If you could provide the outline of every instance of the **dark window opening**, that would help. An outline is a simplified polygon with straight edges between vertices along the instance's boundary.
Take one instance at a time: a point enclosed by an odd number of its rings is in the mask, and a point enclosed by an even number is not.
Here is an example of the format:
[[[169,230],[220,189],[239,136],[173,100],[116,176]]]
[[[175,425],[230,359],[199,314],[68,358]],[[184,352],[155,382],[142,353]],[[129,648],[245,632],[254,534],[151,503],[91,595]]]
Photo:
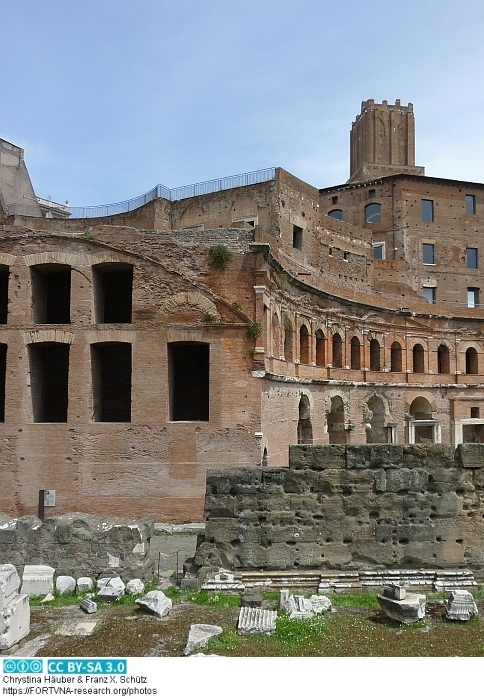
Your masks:
[[[470,308],[474,308],[479,306],[479,288],[469,287],[467,290],[467,306]]]
[[[390,371],[397,373],[402,372],[402,349],[400,344],[396,341],[391,344],[391,366]]]
[[[326,361],[325,360],[325,340],[323,332],[319,329],[316,333],[316,366],[325,366]]]
[[[427,300],[430,303],[434,304],[436,301],[436,287],[432,287],[424,286],[423,289],[423,295]]]
[[[368,193],[369,198],[375,198],[376,196],[376,190],[374,189],[370,189]]]
[[[6,367],[7,345],[3,344],[0,344],[0,422],[5,422],[5,400],[6,378]]]
[[[433,200],[422,199],[422,221],[427,222],[434,222],[434,204]]]
[[[480,411],[479,407],[471,407],[471,419],[479,419],[480,415]]]
[[[381,371],[381,358],[380,343],[375,339],[370,340],[370,371]]]
[[[450,374],[450,353],[448,347],[445,345],[440,345],[437,350],[438,368],[438,373],[445,374]]]
[[[385,259],[385,246],[382,242],[378,244],[373,244],[373,255],[374,259],[381,260]]]
[[[303,236],[303,229],[297,225],[293,225],[293,240],[292,244],[294,249],[295,248],[301,250],[302,250]]]
[[[0,265],[0,324],[7,324],[8,306],[8,295],[9,273],[9,268],[6,266]]]
[[[313,433],[310,412],[310,406],[308,397],[303,395],[300,400],[299,407],[299,417],[297,430],[298,444],[313,444]]]
[[[351,340],[351,358],[350,363],[351,369],[359,370],[361,367],[361,354],[360,349],[361,347],[359,339],[355,336]]]
[[[424,373],[424,364],[425,354],[423,346],[419,344],[415,344],[413,348],[413,373]]]
[[[168,343],[168,355],[170,398],[170,421],[209,421],[209,371],[210,367],[209,344],[192,342]]]
[[[93,280],[95,300],[95,311],[96,323],[132,323],[132,300],[133,270],[132,266],[118,263],[108,263],[110,264],[96,265],[93,269]]]
[[[334,219],[337,220],[343,220],[343,211],[340,209],[335,209],[331,211],[330,211],[328,215]]]
[[[331,199],[331,201],[333,205],[337,205],[339,201],[339,197],[337,196],[332,196]]]
[[[478,269],[478,248],[466,248],[466,260],[467,268],[472,269]]]
[[[476,213],[476,208],[475,195],[470,195],[466,194],[465,197],[465,209],[467,214],[471,214],[472,215]]]
[[[109,343],[91,345],[91,352],[93,387],[93,409],[92,420],[100,422],[131,422],[131,388],[132,366],[132,348],[130,343]]]
[[[300,363],[305,364],[309,364],[309,335],[307,327],[303,324],[300,329]]]
[[[44,264],[31,267],[32,293],[34,323],[53,324],[70,324],[71,269],[69,266],[56,264]]]
[[[380,204],[376,203],[370,203],[365,208],[365,223],[369,224],[380,223],[381,219],[381,209]]]
[[[342,368],[343,363],[342,354],[342,339],[338,332],[333,337],[332,342],[333,348],[332,346],[333,354],[332,360],[333,367],[338,368]]]
[[[476,348],[471,347],[466,350],[466,374],[478,374],[478,354]]]
[[[47,343],[45,344],[34,344],[29,346],[29,356],[33,419],[35,423],[67,422],[68,398],[69,344]]]

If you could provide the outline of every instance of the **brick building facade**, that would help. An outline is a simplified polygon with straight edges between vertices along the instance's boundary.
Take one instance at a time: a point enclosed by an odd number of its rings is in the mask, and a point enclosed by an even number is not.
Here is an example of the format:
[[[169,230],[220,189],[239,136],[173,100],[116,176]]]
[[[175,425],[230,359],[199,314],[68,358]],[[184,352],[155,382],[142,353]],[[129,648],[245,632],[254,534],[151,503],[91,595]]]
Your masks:
[[[107,207],[103,211],[68,212],[47,202],[26,204],[15,192],[28,190],[21,149],[3,142],[0,157],[3,220],[0,250],[0,510],[16,515],[36,512],[40,489],[56,491],[52,515],[76,510],[134,516],[153,512],[158,520],[187,521],[201,519],[207,467],[287,466],[289,445],[297,443],[457,443],[484,441],[484,315],[480,302],[480,239],[484,209],[484,185],[425,177],[423,168],[415,165],[413,107],[366,101],[353,125],[351,175],[347,183],[319,190],[278,168],[175,191],[157,187],[123,212]],[[217,250],[230,253],[225,266]]]

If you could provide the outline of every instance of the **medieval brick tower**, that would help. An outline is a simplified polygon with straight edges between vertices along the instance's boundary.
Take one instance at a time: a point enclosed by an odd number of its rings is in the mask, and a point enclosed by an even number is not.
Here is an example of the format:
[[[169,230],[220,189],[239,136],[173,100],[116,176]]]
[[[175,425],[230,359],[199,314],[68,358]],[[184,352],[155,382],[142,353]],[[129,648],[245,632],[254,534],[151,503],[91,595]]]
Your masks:
[[[375,104],[373,99],[362,102],[361,112],[353,122],[350,137],[350,177],[349,182],[362,181],[395,174],[425,175],[424,168],[419,166],[415,166],[415,124],[412,104],[403,107],[398,99],[393,106],[385,100],[380,104]]]

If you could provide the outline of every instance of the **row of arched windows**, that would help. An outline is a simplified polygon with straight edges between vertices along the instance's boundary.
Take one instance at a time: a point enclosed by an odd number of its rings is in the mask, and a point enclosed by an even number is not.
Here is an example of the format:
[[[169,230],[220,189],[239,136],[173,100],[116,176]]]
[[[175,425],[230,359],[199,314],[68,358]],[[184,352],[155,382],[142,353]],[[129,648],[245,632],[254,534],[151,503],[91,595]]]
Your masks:
[[[316,366],[325,366],[329,364],[334,368],[344,368],[346,364],[345,357],[345,347],[342,335],[338,332],[334,333],[331,338],[326,339],[322,330],[318,329],[314,336],[314,357],[311,356],[311,339],[309,331],[306,325],[302,324],[299,330],[299,363],[304,364],[315,363]],[[365,347],[357,335],[353,335],[350,341],[348,363],[350,369],[358,370],[364,368],[377,372],[383,370],[382,349],[379,341],[374,338],[370,339],[368,360],[369,366],[365,368],[364,353]],[[294,352],[292,344],[293,331],[290,325],[286,325],[282,347],[279,320],[274,315],[273,330],[273,356],[283,356],[288,361],[294,361]],[[426,350],[422,344],[418,343],[412,346],[409,370],[415,373],[426,373]],[[401,343],[395,339],[390,348],[390,371],[397,373],[404,371],[404,350]],[[442,374],[451,374],[451,355],[449,347],[442,343],[437,347],[437,373]],[[479,374],[479,356],[475,347],[468,347],[465,352],[465,374]]]

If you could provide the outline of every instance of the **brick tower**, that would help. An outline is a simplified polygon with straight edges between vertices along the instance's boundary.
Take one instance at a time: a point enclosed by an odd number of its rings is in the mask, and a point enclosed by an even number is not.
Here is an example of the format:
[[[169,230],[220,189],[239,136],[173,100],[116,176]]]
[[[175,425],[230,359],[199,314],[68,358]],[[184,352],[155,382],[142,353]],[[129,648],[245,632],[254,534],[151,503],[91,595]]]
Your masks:
[[[362,181],[389,175],[406,173],[416,175],[425,175],[424,167],[415,166],[415,124],[412,104],[403,107],[398,99],[393,106],[385,100],[380,104],[376,104],[372,98],[361,104],[361,112],[353,122],[350,138],[350,177],[349,182]]]

